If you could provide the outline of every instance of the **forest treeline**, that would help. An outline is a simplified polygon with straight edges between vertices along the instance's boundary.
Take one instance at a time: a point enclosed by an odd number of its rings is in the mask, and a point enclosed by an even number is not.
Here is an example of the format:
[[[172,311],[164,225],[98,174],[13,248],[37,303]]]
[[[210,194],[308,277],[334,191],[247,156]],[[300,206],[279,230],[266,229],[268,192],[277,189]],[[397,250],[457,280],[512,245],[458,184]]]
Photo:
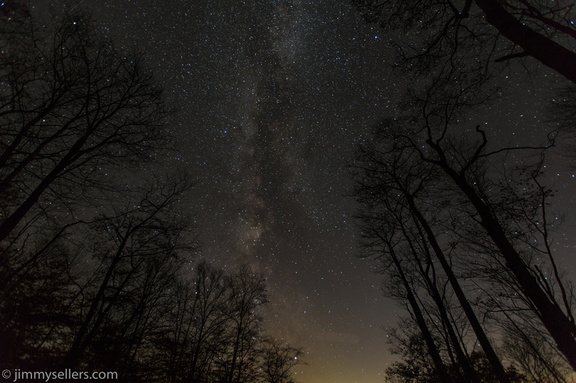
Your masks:
[[[393,352],[401,358],[387,369],[386,380],[399,383],[466,382],[518,382],[561,383],[574,381],[576,366],[576,331],[573,284],[566,279],[557,257],[557,228],[564,212],[570,214],[574,206],[555,206],[554,190],[547,186],[549,157],[558,157],[556,144],[574,140],[576,101],[575,15],[573,2],[473,0],[452,1],[353,0],[367,21],[384,29],[396,53],[394,68],[408,89],[392,115],[384,117],[370,136],[358,149],[349,166],[355,183],[354,195],[360,205],[357,217],[362,234],[363,256],[376,260],[377,270],[384,275],[383,292],[404,307],[406,313],[397,328],[388,330]],[[533,137],[511,118],[518,104],[505,88],[511,82],[558,90],[554,101],[547,104],[547,121],[540,121],[540,132]],[[515,141],[506,144],[502,132],[515,132]],[[536,67],[541,63],[559,74],[557,78]],[[531,107],[536,112],[545,101]],[[492,124],[484,125],[488,114]]]
[[[22,2],[10,1],[0,3],[0,362],[2,368],[26,371],[56,371],[66,369],[90,371],[116,371],[122,382],[273,383],[292,383],[292,368],[301,362],[302,351],[266,334],[261,309],[268,302],[264,276],[245,267],[227,272],[195,259],[198,249],[192,221],[186,212],[191,183],[185,173],[155,174],[156,164],[173,151],[166,123],[171,111],[166,108],[160,89],[138,55],[115,49],[111,41],[99,34],[88,16],[60,15],[49,21],[36,22]]]

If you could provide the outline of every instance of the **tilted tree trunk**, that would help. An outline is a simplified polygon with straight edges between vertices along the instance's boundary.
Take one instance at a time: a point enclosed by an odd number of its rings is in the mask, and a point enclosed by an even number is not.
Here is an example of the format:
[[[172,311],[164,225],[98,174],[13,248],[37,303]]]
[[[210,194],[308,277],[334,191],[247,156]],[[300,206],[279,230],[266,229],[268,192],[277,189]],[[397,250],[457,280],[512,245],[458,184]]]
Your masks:
[[[487,205],[463,176],[450,167],[445,161],[441,161],[440,166],[452,179],[474,206],[481,220],[482,225],[506,261],[506,265],[516,278],[520,287],[525,295],[535,307],[542,322],[556,343],[558,348],[564,355],[574,370],[576,370],[576,326],[563,311],[557,303],[551,300],[545,291],[541,287],[520,256],[508,239],[504,230]]]
[[[416,255],[416,250],[412,242],[408,241],[409,245],[414,255],[414,259],[418,267],[421,276],[423,277],[428,289],[430,295],[435,303],[442,320],[446,328],[450,342],[453,346],[459,364],[468,382],[475,383],[479,383],[480,382],[476,372],[470,363],[462,348],[460,340],[456,333],[448,316],[448,312],[443,300],[442,296],[436,284],[428,274],[421,260]],[[431,255],[428,248],[427,243],[424,243],[427,266],[429,264],[431,268],[434,268]],[[423,242],[425,237],[423,232],[422,238]],[[420,233],[421,232],[420,227],[418,227]]]
[[[494,26],[499,32],[503,36],[524,50],[524,53],[535,58],[543,64],[556,71],[567,79],[576,84],[576,53],[571,51],[547,37],[535,31],[518,20],[512,15],[496,0],[474,0],[478,7],[484,12],[487,22]]]
[[[389,246],[389,253],[391,256],[406,291],[408,301],[413,313],[417,324],[423,335],[428,351],[433,362],[435,369],[442,381],[449,382],[450,379],[447,373],[446,367],[441,357],[438,349],[418,303],[412,288],[404,272],[401,262],[396,255],[392,246]]]
[[[427,221],[420,211],[417,208],[413,196],[405,193],[410,209],[426,233],[429,242],[446,275],[461,306],[484,352],[486,357],[490,363],[494,373],[501,383],[510,383],[510,380],[499,358],[496,354],[493,347],[477,317],[460,284],[440,246],[436,239],[436,237]]]

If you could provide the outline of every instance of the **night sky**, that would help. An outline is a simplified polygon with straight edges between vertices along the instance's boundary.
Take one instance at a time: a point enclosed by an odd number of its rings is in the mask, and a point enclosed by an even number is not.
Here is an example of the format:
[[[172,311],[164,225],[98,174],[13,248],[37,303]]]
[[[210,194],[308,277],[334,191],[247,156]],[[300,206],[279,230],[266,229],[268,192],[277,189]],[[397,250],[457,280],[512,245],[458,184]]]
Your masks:
[[[103,31],[111,36],[117,46],[140,50],[165,90],[167,103],[178,110],[169,124],[180,155],[172,160],[183,164],[198,181],[189,207],[194,211],[202,257],[230,270],[245,262],[267,275],[270,301],[265,317],[270,333],[305,349],[307,365],[297,368],[299,383],[374,383],[382,381],[385,368],[391,360],[384,328],[396,324],[397,307],[379,293],[380,279],[371,273],[369,263],[358,258],[358,238],[353,217],[355,209],[353,199],[345,196],[350,192],[350,180],[344,164],[375,123],[391,111],[405,85],[390,69],[391,54],[387,46],[387,38],[377,27],[367,25],[348,1],[308,0],[75,0],[34,0],[35,11],[44,13],[64,8],[91,11]],[[531,83],[513,88],[513,109],[489,111],[495,120],[486,119],[491,126],[509,120],[501,140],[534,136],[543,115],[534,112],[534,103],[543,102],[536,84]],[[563,165],[553,174],[560,189],[571,191],[575,183],[573,174]],[[568,241],[559,246],[571,251]]]

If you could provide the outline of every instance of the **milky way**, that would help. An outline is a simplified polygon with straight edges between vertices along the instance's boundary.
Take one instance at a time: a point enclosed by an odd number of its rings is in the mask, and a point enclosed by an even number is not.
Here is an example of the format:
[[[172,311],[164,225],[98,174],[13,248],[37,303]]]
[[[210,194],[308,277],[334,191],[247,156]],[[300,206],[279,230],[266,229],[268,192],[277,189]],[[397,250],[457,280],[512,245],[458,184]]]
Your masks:
[[[265,314],[268,331],[305,350],[306,365],[298,367],[299,383],[380,383],[390,358],[384,327],[395,325],[398,307],[380,296],[380,278],[371,274],[369,266],[355,257],[359,252],[353,215],[357,205],[345,195],[350,192],[350,179],[345,169],[346,161],[379,118],[389,113],[407,82],[390,73],[391,54],[385,36],[377,27],[367,25],[348,1],[308,0],[31,0],[33,6],[41,15],[61,8],[92,11],[103,33],[109,34],[120,48],[139,49],[163,86],[168,104],[178,110],[168,127],[176,139],[177,159],[197,182],[189,203],[195,214],[202,258],[229,270],[246,263],[266,275],[270,301]],[[487,130],[497,128],[530,138],[540,131],[539,118],[524,119],[534,108],[534,85],[521,84],[514,89],[514,108],[502,111],[497,105],[488,111]],[[566,181],[566,172],[558,171],[554,177],[562,182],[563,192],[576,189],[576,176]],[[564,243],[563,254],[573,253],[573,247]]]
[[[238,153],[234,161],[238,169],[240,187],[239,198],[238,229],[241,233],[238,251],[244,261],[266,260],[268,249],[265,245],[267,237],[274,237],[274,230],[278,215],[290,204],[294,214],[300,207],[292,194],[298,187],[297,175],[301,166],[301,154],[293,141],[298,140],[299,131],[296,119],[297,107],[294,101],[294,65],[297,46],[298,30],[292,30],[293,7],[289,1],[277,1],[273,5],[265,3],[248,9],[248,17],[252,18],[251,26],[244,31],[240,31],[245,55],[245,83],[247,97],[241,111],[249,117],[240,127]]]

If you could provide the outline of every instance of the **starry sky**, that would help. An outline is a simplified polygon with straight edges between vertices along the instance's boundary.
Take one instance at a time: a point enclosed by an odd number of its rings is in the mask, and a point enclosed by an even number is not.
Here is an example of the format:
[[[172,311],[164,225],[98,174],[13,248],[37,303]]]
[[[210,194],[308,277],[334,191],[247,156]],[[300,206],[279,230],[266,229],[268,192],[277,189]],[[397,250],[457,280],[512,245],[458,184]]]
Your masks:
[[[272,334],[305,349],[307,365],[298,367],[296,379],[301,383],[382,383],[384,371],[391,358],[383,329],[396,323],[397,307],[379,293],[380,278],[372,274],[368,262],[358,259],[358,241],[353,214],[356,206],[349,196],[350,181],[344,164],[378,119],[390,112],[404,86],[389,69],[391,53],[382,30],[366,24],[348,1],[310,0],[32,0],[36,12],[47,14],[62,9],[91,11],[99,27],[113,38],[117,46],[140,50],[166,92],[167,103],[178,110],[169,125],[180,154],[176,159],[198,180],[190,206],[195,213],[202,257],[230,270],[246,262],[267,276],[270,302],[266,310],[267,327]],[[538,123],[543,116],[529,115],[535,84],[529,84],[514,90],[521,100],[503,118],[518,120],[519,133]],[[570,180],[573,175],[567,170],[560,170],[556,178]]]

